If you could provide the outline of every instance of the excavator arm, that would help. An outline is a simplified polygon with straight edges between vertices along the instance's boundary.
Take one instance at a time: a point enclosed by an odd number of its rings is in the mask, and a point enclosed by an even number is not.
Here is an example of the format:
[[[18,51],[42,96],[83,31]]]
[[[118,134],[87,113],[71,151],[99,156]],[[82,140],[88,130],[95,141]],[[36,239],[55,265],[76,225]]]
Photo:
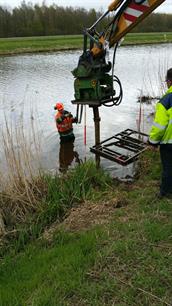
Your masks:
[[[89,28],[84,30],[84,35],[83,52],[79,59],[78,65],[72,72],[75,78],[74,84],[75,98],[72,103],[80,105],[86,104],[90,106],[101,106],[102,104],[106,106],[119,105],[122,99],[122,87],[118,78],[114,74],[114,60],[113,63],[107,59],[108,50],[114,46],[115,52],[119,42],[119,41],[154,10],[166,0],[114,0],[109,6],[107,11]],[[114,87],[114,81],[119,84],[120,92],[117,97]],[[99,29],[102,22],[103,22],[103,29],[100,33]]]
[[[147,1],[139,0],[131,1],[121,1],[119,2],[124,2],[120,8],[119,9],[112,23],[112,31],[109,39],[110,47],[111,47],[117,42],[125,35],[129,32],[138,24],[144,19],[161,4],[166,0],[145,0]],[[113,9],[113,2],[112,4],[109,8],[109,9]]]
[[[131,0],[126,1],[120,0],[115,0],[109,5],[108,10],[103,16],[103,18],[109,14],[110,12],[114,12],[115,14],[111,21],[108,25],[107,28],[100,39],[99,38],[100,43],[103,39],[109,42],[109,47],[111,48],[112,47],[118,42],[138,24],[144,19],[161,4],[166,0]],[[93,30],[95,26],[95,24],[87,31]],[[97,52],[93,50],[95,49],[92,50],[93,54]]]

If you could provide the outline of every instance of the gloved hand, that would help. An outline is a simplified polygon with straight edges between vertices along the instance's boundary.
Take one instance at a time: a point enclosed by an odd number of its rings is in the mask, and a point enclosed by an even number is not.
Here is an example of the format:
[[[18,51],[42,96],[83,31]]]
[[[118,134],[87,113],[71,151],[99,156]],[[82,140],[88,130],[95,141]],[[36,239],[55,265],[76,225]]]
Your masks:
[[[73,122],[77,124],[78,122],[78,118],[76,116],[74,119],[73,117]]]

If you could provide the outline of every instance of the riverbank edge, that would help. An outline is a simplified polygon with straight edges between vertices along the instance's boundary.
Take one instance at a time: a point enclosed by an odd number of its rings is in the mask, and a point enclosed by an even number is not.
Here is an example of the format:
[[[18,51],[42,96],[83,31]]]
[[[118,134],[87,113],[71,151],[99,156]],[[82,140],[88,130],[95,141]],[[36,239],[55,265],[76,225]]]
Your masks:
[[[142,156],[139,169],[140,173],[134,183],[120,183],[109,186],[107,190],[102,192],[100,186],[95,186],[101,196],[98,201],[93,201],[88,205],[88,200],[82,201],[68,213],[60,228],[58,222],[52,227],[46,228],[46,235],[40,235],[38,240],[34,240],[29,244],[19,247],[17,254],[9,254],[1,262],[0,280],[2,285],[0,299],[1,305],[15,306],[20,305],[47,305],[56,306],[58,301],[59,305],[69,306],[76,305],[92,305],[92,300],[96,306],[107,305],[135,305],[136,300],[138,306],[147,305],[171,305],[171,287],[172,275],[169,268],[172,264],[171,245],[171,222],[172,218],[171,203],[166,199],[162,200],[156,199],[155,194],[157,190],[160,172],[159,152],[147,151]],[[94,186],[100,176],[96,176],[92,182]],[[97,219],[100,211],[103,218]],[[84,206],[86,213],[82,213]]]
[[[76,46],[78,47],[73,47],[65,48],[67,47],[57,48],[39,48],[27,49],[27,48],[11,51],[7,51],[1,52],[0,50],[0,57],[7,56],[11,56],[27,54],[32,54],[47,53],[62,52],[82,50],[82,46],[80,47]],[[163,40],[161,41],[154,41],[136,42],[124,42],[120,47],[134,46],[149,45],[168,44],[172,43],[172,40],[165,41]]]

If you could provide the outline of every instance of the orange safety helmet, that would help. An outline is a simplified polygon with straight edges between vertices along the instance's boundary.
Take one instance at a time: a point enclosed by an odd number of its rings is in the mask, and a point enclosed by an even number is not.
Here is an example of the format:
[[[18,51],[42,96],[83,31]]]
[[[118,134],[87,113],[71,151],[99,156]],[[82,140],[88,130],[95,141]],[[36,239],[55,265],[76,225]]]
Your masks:
[[[57,102],[54,108],[56,110],[60,111],[64,110],[64,106],[61,102]]]

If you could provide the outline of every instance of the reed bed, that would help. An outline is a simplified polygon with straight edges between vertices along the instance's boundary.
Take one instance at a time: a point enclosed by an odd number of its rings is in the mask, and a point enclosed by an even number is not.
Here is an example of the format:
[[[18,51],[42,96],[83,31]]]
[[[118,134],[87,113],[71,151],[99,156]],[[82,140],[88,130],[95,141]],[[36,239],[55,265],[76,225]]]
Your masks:
[[[42,179],[43,175],[40,162],[41,144],[36,128],[37,128],[36,124],[31,120],[27,124],[27,130],[24,121],[24,113],[22,112],[20,116],[20,120],[13,126],[5,113],[4,114],[4,125],[0,135],[1,139],[1,147],[3,159],[0,168],[0,204],[1,214],[5,221],[4,221],[7,225],[11,225],[25,221],[28,214],[35,211],[39,208],[41,199],[42,199],[44,191],[44,185]],[[32,114],[29,118],[33,118]]]

